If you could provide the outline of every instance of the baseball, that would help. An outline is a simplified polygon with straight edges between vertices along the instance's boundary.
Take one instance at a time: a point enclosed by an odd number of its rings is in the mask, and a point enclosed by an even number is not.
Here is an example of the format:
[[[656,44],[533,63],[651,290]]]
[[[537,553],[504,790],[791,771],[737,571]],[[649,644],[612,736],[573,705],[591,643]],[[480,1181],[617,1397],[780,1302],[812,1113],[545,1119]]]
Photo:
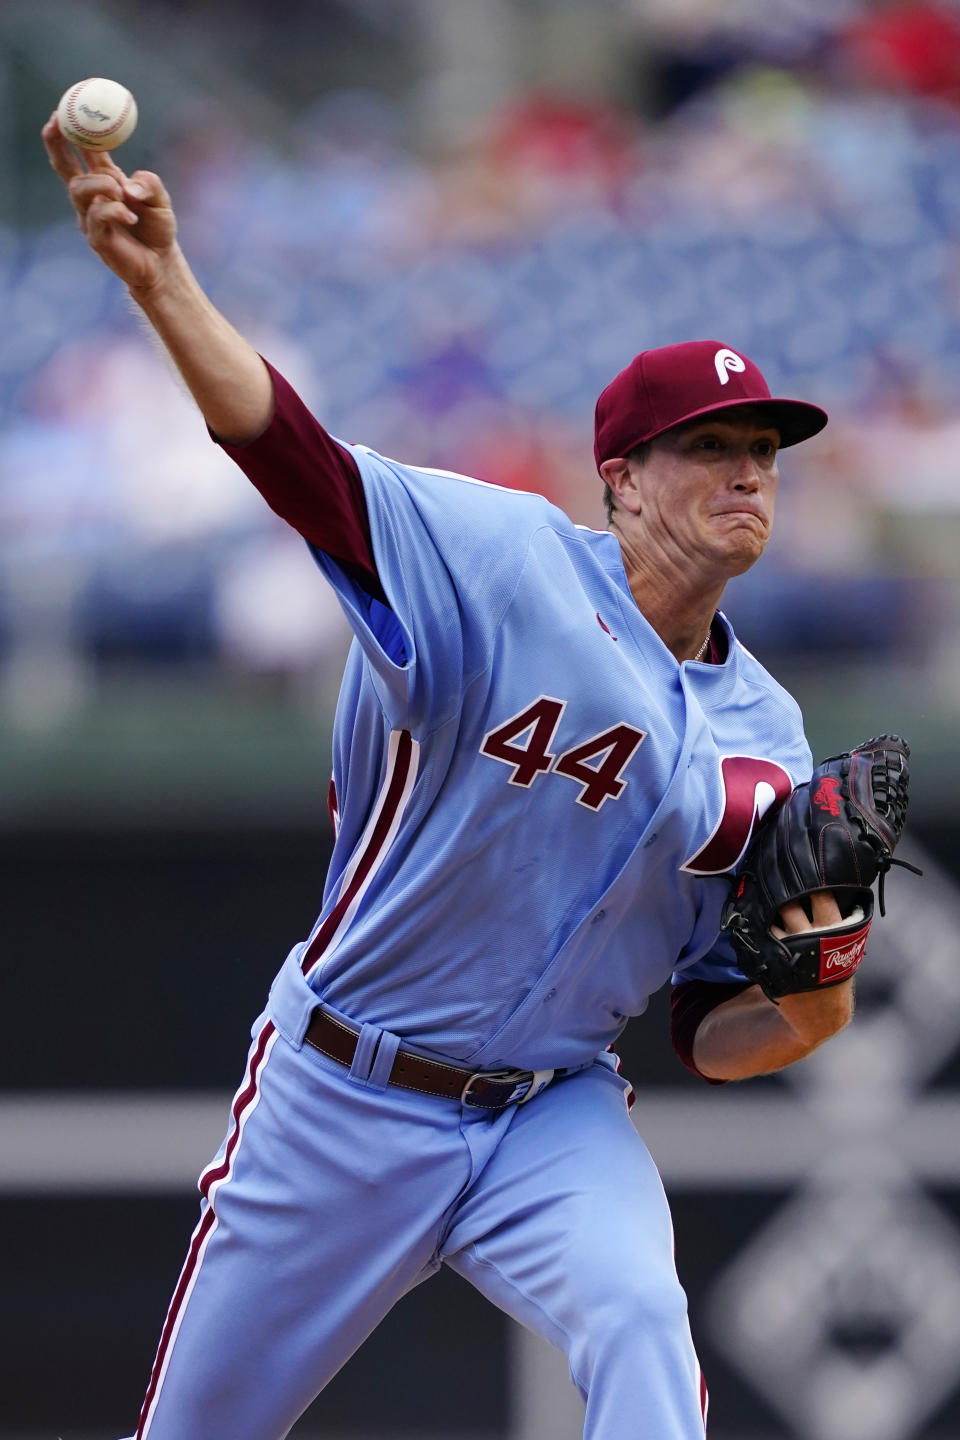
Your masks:
[[[138,115],[136,102],[130,91],[117,82],[103,78],[88,78],[71,86],[61,98],[56,112],[61,132],[71,143],[83,149],[100,151],[114,149],[128,139],[136,127]]]

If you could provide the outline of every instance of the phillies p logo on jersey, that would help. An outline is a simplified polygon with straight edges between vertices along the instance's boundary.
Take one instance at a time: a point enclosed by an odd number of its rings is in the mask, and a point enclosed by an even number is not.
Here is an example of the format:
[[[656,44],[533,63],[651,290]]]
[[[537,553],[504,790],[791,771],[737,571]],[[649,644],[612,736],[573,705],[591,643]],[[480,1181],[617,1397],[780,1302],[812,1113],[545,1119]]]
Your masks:
[[[749,842],[754,827],[773,805],[782,803],[792,792],[793,782],[785,769],[774,761],[746,756],[726,756],[721,761],[722,810],[718,822],[707,843],[680,867],[683,871],[702,876],[719,875],[735,869]]]

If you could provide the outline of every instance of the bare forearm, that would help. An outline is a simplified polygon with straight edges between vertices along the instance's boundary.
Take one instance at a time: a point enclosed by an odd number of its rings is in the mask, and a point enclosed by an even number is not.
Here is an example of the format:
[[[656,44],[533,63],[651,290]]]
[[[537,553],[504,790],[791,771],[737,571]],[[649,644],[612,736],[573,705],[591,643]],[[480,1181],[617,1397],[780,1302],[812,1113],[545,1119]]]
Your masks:
[[[208,300],[193,275],[177,243],[177,222],[170,198],[158,174],[141,170],[128,177],[106,152],[87,152],[83,162],[61,133],[55,112],[43,126],[42,137],[50,163],[67,188],[81,228],[92,250],[124,282],[170,354],[213,432],[236,445],[252,441],[265,430],[274,412],[273,382],[260,357]]]
[[[130,292],[171,356],[207,422],[217,436],[235,445],[255,439],[267,428],[274,410],[273,384],[263,360],[207,298],[178,247],[168,257],[159,278],[147,288],[130,287]]]
[[[853,981],[818,991],[783,997],[776,1006],[755,986],[712,1010],[698,1026],[693,1046],[694,1062],[701,1073],[712,1079],[735,1080],[770,1073],[805,1057],[846,1025],[852,1017],[854,1004]]]

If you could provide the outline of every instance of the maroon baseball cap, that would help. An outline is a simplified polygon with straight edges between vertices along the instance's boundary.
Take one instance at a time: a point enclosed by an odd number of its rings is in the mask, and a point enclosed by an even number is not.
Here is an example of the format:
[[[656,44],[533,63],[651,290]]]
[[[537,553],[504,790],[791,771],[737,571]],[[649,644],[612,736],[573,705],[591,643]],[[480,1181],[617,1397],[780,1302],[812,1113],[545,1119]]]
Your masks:
[[[750,404],[761,404],[781,433],[781,446],[790,446],[815,435],[827,424],[827,414],[818,406],[796,400],[772,397],[762,373],[748,358],[714,340],[698,340],[641,352],[604,390],[597,401],[595,423],[595,455],[598,468],[607,459],[625,456],[632,448],[698,416]]]

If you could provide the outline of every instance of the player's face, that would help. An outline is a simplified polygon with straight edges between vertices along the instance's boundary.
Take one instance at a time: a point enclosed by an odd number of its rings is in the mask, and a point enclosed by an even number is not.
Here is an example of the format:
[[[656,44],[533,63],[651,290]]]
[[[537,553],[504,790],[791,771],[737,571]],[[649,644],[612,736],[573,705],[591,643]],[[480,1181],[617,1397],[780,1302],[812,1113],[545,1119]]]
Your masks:
[[[674,559],[731,577],[748,569],[761,556],[771,532],[778,479],[777,454],[780,433],[760,416],[726,414],[688,423],[652,441],[645,462],[629,461],[639,506],[633,522],[635,544],[657,547]]]

